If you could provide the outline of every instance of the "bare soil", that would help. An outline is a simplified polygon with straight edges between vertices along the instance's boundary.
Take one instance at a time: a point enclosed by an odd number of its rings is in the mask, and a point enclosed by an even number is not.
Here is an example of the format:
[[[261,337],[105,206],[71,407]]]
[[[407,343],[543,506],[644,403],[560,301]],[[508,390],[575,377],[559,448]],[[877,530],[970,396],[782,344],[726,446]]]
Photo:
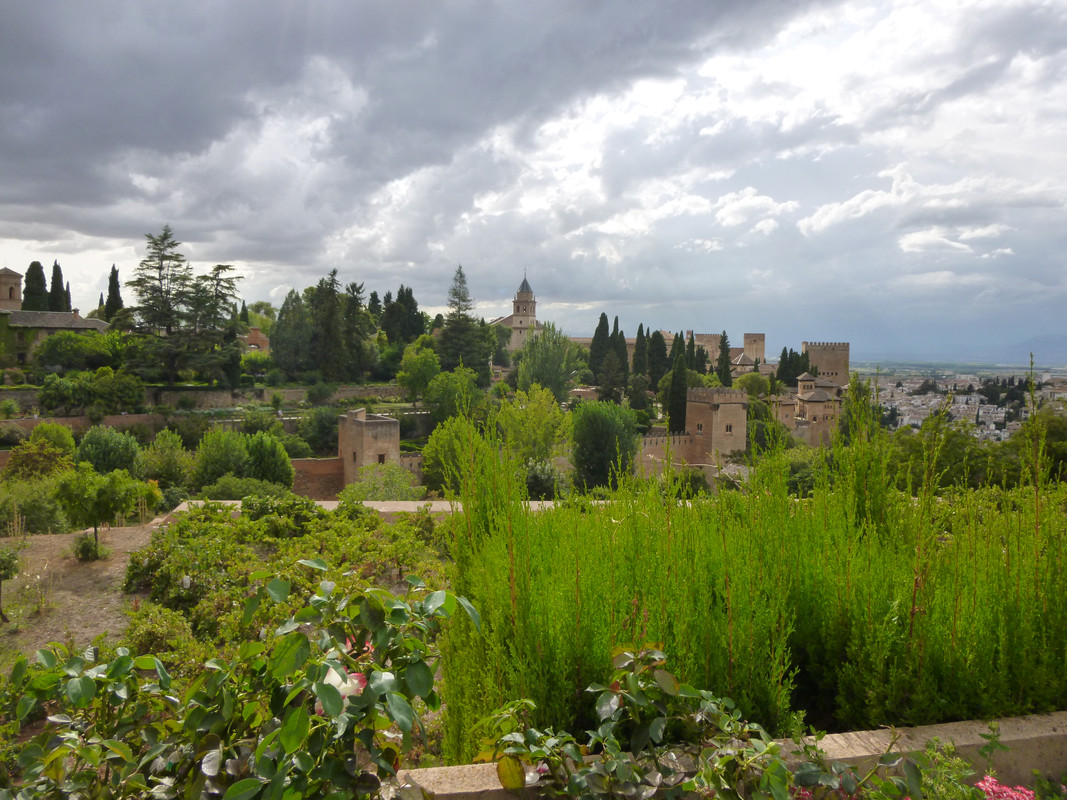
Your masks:
[[[84,649],[103,633],[106,641],[115,641],[127,627],[128,619],[125,610],[133,598],[121,590],[130,553],[148,544],[152,532],[162,523],[163,517],[145,525],[117,527],[99,530],[100,546],[111,551],[105,558],[94,562],[79,562],[72,553],[72,544],[78,533],[30,536],[26,538],[27,546],[19,552],[20,570],[17,578],[2,582],[2,604],[10,622],[0,624],[0,665],[7,666],[20,652],[28,654],[54,641]],[[11,539],[2,544],[11,546]]]

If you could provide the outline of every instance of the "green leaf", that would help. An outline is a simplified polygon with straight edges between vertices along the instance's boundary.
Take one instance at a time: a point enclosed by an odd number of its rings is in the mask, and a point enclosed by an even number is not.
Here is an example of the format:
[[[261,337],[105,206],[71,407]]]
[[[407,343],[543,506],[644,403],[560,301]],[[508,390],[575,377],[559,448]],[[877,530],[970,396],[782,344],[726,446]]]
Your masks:
[[[456,600],[464,609],[470,618],[476,629],[480,632],[481,628],[481,624],[480,615],[471,603],[465,598],[461,596],[456,596]]]
[[[408,701],[403,695],[396,692],[389,692],[386,697],[388,711],[390,716],[402,731],[407,732],[411,731],[414,719],[414,712]]]
[[[128,655],[122,655],[113,660],[107,667],[106,674],[109,679],[114,680],[127,676],[133,667],[133,659]]]
[[[252,778],[246,778],[231,785],[223,796],[223,800],[250,800],[258,793],[262,783],[258,779]]]
[[[344,703],[339,690],[331,684],[321,682],[314,685],[314,690],[326,714],[331,717],[336,717],[343,711]]]
[[[612,716],[618,710],[620,702],[618,695],[613,692],[605,692],[597,699],[596,708],[598,719],[602,721]]]
[[[16,710],[16,716],[19,721],[23,720],[26,717],[36,704],[36,698],[32,695],[25,695],[20,698]]]
[[[221,747],[219,747],[208,752],[203,758],[201,762],[201,770],[203,774],[209,777],[214,777],[218,775],[222,764],[223,753]]]
[[[395,690],[397,686],[396,677],[391,671],[376,671],[371,673],[368,680],[368,688],[375,694],[380,696]]]
[[[96,694],[96,684],[92,679],[86,676],[82,676],[79,678],[72,678],[67,684],[66,689],[66,693],[71,703],[78,708],[85,708]]]
[[[664,670],[658,669],[654,671],[654,680],[661,690],[666,694],[673,697],[679,695],[680,684],[677,678],[672,674]]]
[[[291,582],[279,578],[275,578],[268,583],[266,587],[266,591],[270,598],[276,602],[283,602],[289,595],[291,587]]]
[[[328,567],[327,563],[323,560],[318,558],[313,559],[302,559],[297,561],[297,563],[320,571],[327,571]]]
[[[310,728],[310,721],[308,712],[301,706],[293,706],[287,713],[284,719],[280,730],[279,741],[287,755],[292,754],[302,747],[308,736]]]
[[[306,662],[310,654],[310,645],[305,635],[300,632],[291,632],[280,638],[274,649],[271,661],[271,673],[277,680],[282,681],[302,667]]]
[[[10,683],[17,687],[22,681],[26,675],[28,664],[27,659],[21,654],[16,660],[12,668],[10,675]]]
[[[50,650],[43,649],[36,651],[37,662],[47,669],[53,669],[58,662],[58,660],[54,652]]]
[[[261,599],[259,592],[247,598],[244,606],[242,618],[242,625],[246,626],[250,624],[256,611],[260,605]]]
[[[657,717],[650,723],[650,737],[656,744],[660,744],[662,742],[667,721],[667,717]]]
[[[913,800],[922,800],[923,795],[921,790],[922,780],[921,772],[915,762],[910,759],[905,759],[903,765],[909,796]]]
[[[434,676],[432,671],[428,665],[423,661],[418,661],[407,668],[405,672],[405,682],[412,693],[421,698],[425,698],[430,694],[433,689]]]
[[[513,755],[506,755],[496,762],[497,775],[501,785],[506,791],[514,793],[524,788],[526,784],[525,769],[520,759]]]
[[[428,594],[424,601],[424,610],[427,615],[432,615],[439,608],[444,605],[447,597],[447,592],[443,590],[438,590]]]

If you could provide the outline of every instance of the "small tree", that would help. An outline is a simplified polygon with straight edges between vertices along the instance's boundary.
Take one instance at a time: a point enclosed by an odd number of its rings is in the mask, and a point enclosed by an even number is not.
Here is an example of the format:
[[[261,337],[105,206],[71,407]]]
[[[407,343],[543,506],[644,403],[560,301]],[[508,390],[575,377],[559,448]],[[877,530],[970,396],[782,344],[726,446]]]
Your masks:
[[[486,458],[493,456],[490,447],[474,424],[466,416],[454,416],[437,426],[431,435],[423,451],[423,470],[425,483],[429,489],[440,491],[448,490],[459,492],[467,474]]]
[[[175,487],[183,488],[188,485],[193,467],[193,457],[184,447],[180,436],[172,430],[164,429],[159,432],[153,441],[144,452],[145,470],[146,477],[157,482],[161,489],[165,490]]]
[[[407,389],[412,403],[417,403],[420,395],[424,393],[432,380],[440,373],[440,364],[436,353],[433,348],[433,338],[428,335],[422,335],[414,342],[406,346],[397,377],[398,384]]]
[[[193,486],[198,489],[214,482],[227,473],[241,477],[246,475],[248,457],[247,438],[238,432],[216,428],[207,432],[201,441],[195,457],[193,472]]]
[[[144,472],[143,454],[137,441],[132,435],[120,432],[110,427],[100,425],[89,428],[75,452],[75,462],[89,462],[98,473],[107,473],[118,469],[125,470],[135,478],[140,478]]]
[[[97,473],[89,464],[83,464],[61,477],[56,486],[56,497],[63,506],[68,517],[75,526],[84,527],[92,526],[94,538],[92,556],[93,560],[100,556],[98,530],[100,525],[112,523],[117,517],[129,514],[136,508],[139,500],[143,498],[153,507],[158,503],[160,496],[157,486],[133,479],[125,470],[115,470],[106,474]]]
[[[715,371],[723,387],[732,387],[732,382],[730,352],[730,346],[726,331],[724,330],[721,335],[719,345],[719,351],[716,363]]]
[[[73,465],[70,455],[55,447],[47,440],[42,438],[35,440],[31,439],[22,442],[12,449],[7,462],[0,474],[3,481],[25,481],[49,476],[69,470]]]
[[[573,411],[573,438],[572,461],[575,471],[576,484],[587,489],[600,486],[617,486],[619,477],[631,473],[637,446],[636,421],[632,411],[612,403],[599,401],[582,403]]]
[[[279,484],[288,488],[292,487],[295,474],[290,458],[280,440],[271,433],[261,431],[247,438],[247,463],[246,476]]]
[[[679,354],[675,360],[671,375],[667,406],[669,433],[683,433],[686,429],[687,394],[688,388],[688,372],[685,354]]]

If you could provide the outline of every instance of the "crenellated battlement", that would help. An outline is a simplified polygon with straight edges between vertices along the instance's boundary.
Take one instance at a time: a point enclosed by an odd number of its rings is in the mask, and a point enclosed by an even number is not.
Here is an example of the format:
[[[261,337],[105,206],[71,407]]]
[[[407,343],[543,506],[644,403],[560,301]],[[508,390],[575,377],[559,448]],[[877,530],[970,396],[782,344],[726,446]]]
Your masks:
[[[848,350],[851,345],[847,342],[802,342],[802,350],[809,348],[816,347],[829,350]]]
[[[747,404],[749,395],[743,390],[728,388],[712,388],[690,388],[687,393],[687,402],[699,402],[711,404],[716,403],[743,403]]]

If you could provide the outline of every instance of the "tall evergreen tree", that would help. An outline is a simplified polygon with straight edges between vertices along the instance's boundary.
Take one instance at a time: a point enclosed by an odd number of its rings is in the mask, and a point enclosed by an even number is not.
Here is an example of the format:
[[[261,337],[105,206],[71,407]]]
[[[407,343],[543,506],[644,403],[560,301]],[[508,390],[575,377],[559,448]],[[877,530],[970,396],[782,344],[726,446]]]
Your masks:
[[[373,330],[374,324],[368,310],[363,305],[363,283],[350,282],[346,287],[343,319],[342,323],[347,363],[347,376],[349,380],[362,383],[367,372],[373,365],[375,351],[369,340]]]
[[[470,294],[463,268],[458,265],[448,295],[449,310],[440,338],[439,354],[442,370],[450,371],[461,365],[474,370],[481,385],[487,386],[491,378],[490,363],[495,347],[496,339],[495,332],[477,321],[473,316],[474,302]]]
[[[276,365],[289,376],[295,376],[311,367],[311,322],[302,297],[296,290],[291,290],[283,302],[271,332],[271,355]]]
[[[719,352],[716,364],[716,372],[723,387],[731,387],[732,383],[730,351],[730,346],[726,331],[724,330],[721,335],[719,343]]]
[[[632,375],[648,375],[648,368],[647,342],[644,330],[643,323],[640,323],[635,340],[635,344],[632,368]]]
[[[103,310],[105,306],[104,296],[102,291],[99,296],[98,305],[97,310]]]
[[[707,351],[701,344],[696,347],[694,370],[701,374],[706,374],[708,369],[709,359],[709,355]]]
[[[624,332],[619,328],[618,317],[614,318],[613,330],[609,340],[609,345],[612,351],[616,353],[621,382],[624,386],[628,384],[629,370],[630,366],[629,361],[629,355]]]
[[[70,286],[69,280],[65,285],[64,296],[64,311],[71,312],[73,307],[72,306]]]
[[[241,307],[239,314],[239,321],[246,325],[250,324],[249,311],[246,302],[242,299]]]
[[[688,370],[684,354],[680,354],[674,361],[667,401],[668,429],[669,433],[683,433],[686,429],[686,413],[688,382]]]
[[[124,304],[121,295],[120,288],[119,273],[114,263],[109,276],[107,297],[104,303],[104,320],[110,322],[117,312],[123,308]]]
[[[690,331],[686,349],[686,359],[688,369],[695,370],[696,368],[696,348],[694,334]]]
[[[670,363],[665,340],[661,330],[653,330],[648,339],[648,374],[651,387],[655,390],[659,383],[670,367]]]
[[[347,355],[344,351],[342,327],[341,285],[337,278],[337,270],[333,269],[314,286],[308,289],[306,303],[311,321],[311,354],[314,367],[320,371],[323,379],[329,382],[339,382],[344,379]]]
[[[170,335],[180,326],[182,312],[192,279],[191,269],[184,256],[178,249],[181,243],[176,240],[169,225],[165,225],[159,235],[146,234],[147,254],[136,269],[134,279],[126,284],[134,290],[138,300],[137,315],[143,327]]]
[[[66,296],[64,290],[64,282],[61,268],[57,260],[55,260],[52,269],[50,286],[49,291],[49,311],[66,311]]]
[[[589,352],[589,369],[593,374],[595,380],[599,382],[605,358],[610,348],[610,335],[607,314],[602,312],[599,319],[598,324],[591,342]]]
[[[678,332],[673,338],[669,356],[669,363],[673,370],[673,365],[678,357],[685,358],[685,341],[681,332]]]
[[[378,324],[382,311],[382,304],[377,292],[373,290],[368,297],[367,310],[375,323]]]
[[[43,266],[39,261],[32,261],[27,270],[24,281],[24,288],[22,296],[22,310],[33,311],[49,311],[49,294]]]

